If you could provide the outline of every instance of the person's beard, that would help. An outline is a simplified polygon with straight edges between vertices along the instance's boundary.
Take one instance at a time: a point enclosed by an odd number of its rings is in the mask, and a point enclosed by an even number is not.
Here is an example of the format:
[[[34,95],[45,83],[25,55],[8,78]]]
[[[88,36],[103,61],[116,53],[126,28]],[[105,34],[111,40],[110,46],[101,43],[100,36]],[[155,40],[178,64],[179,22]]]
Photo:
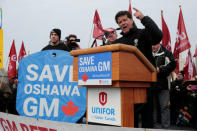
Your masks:
[[[56,46],[54,45],[58,45],[59,41],[59,40],[52,42],[51,40],[51,45]]]

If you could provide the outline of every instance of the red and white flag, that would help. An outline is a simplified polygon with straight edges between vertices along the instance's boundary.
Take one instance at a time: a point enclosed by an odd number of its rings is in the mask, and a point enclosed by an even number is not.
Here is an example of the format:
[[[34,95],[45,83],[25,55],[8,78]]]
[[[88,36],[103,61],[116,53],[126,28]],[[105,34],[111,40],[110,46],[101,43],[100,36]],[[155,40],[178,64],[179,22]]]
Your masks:
[[[131,4],[131,0],[129,0],[129,11],[131,15],[131,19],[132,17],[132,9]]]
[[[190,79],[194,76],[194,72],[193,63],[191,57],[192,59],[191,54],[189,49],[188,54],[188,55],[186,59],[185,65],[183,69],[185,74],[185,80],[189,80]]]
[[[163,17],[163,11],[161,11],[161,15],[162,25],[162,30],[163,34],[162,43],[163,46],[170,51],[172,51],[171,48],[171,39],[168,27]]]
[[[184,51],[190,48],[191,47],[189,41],[186,30],[183,17],[181,7],[180,9],[179,17],[178,21],[177,34],[177,36],[176,41],[173,54],[176,61],[176,67],[175,72],[178,73],[179,71],[179,54]]]
[[[26,54],[26,52],[23,41],[22,42],[19,54],[18,59],[18,63]]]
[[[193,57],[197,57],[197,49],[196,47],[194,55],[193,56]]]
[[[9,59],[8,72],[8,79],[12,78],[17,76],[16,68],[17,54],[16,55],[15,41],[13,40],[12,46],[11,46],[9,55]]]
[[[102,35],[104,34],[103,28],[101,22],[99,15],[97,10],[96,9],[93,22],[94,26],[93,33],[93,38],[96,38],[102,40]],[[101,36],[101,37],[97,37],[100,36]]]

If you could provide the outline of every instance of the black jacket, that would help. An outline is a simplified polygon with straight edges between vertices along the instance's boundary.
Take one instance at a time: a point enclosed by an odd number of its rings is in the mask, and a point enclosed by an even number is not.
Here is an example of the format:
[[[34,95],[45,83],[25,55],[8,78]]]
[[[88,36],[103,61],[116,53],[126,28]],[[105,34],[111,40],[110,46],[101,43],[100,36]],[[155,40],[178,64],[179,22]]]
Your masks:
[[[151,18],[147,16],[145,16],[141,21],[141,22],[145,27],[145,29],[139,29],[135,26],[126,34],[122,33],[124,32],[121,33],[123,36],[115,41],[114,44],[116,43],[120,43],[130,45],[136,46],[144,55],[155,67],[154,57],[153,59],[152,52],[152,45],[158,44],[161,41],[162,37],[162,32]]]
[[[59,50],[70,51],[66,45],[64,43],[60,42],[57,46],[53,46],[49,44],[42,49],[41,51],[48,50]]]
[[[167,90],[168,88],[168,78],[167,78],[170,74],[176,67],[176,63],[174,58],[171,52],[161,45],[161,46],[159,50],[154,56],[157,68],[158,66],[160,71],[157,75],[157,87],[161,88],[159,89],[163,89]]]

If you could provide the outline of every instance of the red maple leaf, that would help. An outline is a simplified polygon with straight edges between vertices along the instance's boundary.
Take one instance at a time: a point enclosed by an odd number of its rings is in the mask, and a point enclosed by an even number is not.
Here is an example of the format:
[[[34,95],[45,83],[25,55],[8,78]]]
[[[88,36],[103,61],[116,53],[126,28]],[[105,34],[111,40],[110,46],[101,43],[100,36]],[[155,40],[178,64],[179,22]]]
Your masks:
[[[86,82],[88,79],[87,73],[84,73],[84,75],[82,75],[82,80]]]
[[[79,111],[78,107],[79,109],[79,106],[73,106],[74,104],[71,100],[67,103],[67,107],[66,105],[62,106],[62,111],[63,111],[65,115],[69,115],[70,116],[68,117],[73,116]]]

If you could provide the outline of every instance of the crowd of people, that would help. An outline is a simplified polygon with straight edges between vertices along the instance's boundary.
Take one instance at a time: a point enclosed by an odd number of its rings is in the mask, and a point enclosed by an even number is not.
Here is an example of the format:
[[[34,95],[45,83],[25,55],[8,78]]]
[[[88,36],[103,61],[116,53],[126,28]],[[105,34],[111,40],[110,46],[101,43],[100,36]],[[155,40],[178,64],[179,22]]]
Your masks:
[[[193,124],[195,127],[197,123],[196,114],[195,112],[190,113],[191,118],[188,118],[190,123],[184,124],[188,122],[181,117],[181,113],[185,111],[186,113],[188,110],[188,106],[186,110],[186,107],[182,104],[185,102],[185,98],[190,91],[184,83],[184,72],[180,71],[175,80],[169,77],[176,67],[176,63],[174,58],[171,52],[164,47],[161,43],[163,33],[162,32],[154,21],[148,16],[144,16],[142,12],[135,8],[134,9],[135,11],[134,16],[141,22],[145,29],[139,29],[134,22],[130,12],[126,11],[120,11],[115,15],[115,20],[119,27],[122,32],[121,33],[122,36],[119,39],[115,28],[111,28],[113,31],[106,36],[107,40],[106,45],[115,44],[120,43],[137,47],[151,63],[156,69],[157,75],[157,82],[151,84],[151,86],[147,91],[147,104],[136,104],[134,117],[135,121],[135,127],[140,127],[139,122],[143,122],[141,127],[146,128],[163,128],[168,129],[172,125],[188,125],[186,126]],[[51,50],[55,49],[62,50],[70,52],[71,51],[80,49],[80,41],[75,34],[71,34],[66,37],[64,41],[61,40],[61,30],[56,28],[50,32],[50,42],[41,50]],[[17,86],[17,78],[9,79],[9,86],[10,92],[9,97],[0,90],[1,96],[0,95],[1,100],[0,111],[14,114],[18,114],[17,113],[15,106]],[[196,103],[192,106],[196,106]],[[195,97],[193,98],[197,101]],[[192,107],[196,109],[197,107]]]
[[[6,112],[12,114],[18,115],[18,112],[16,110],[16,101],[17,89],[17,85],[18,81],[17,77],[14,77],[8,80],[8,79],[3,77],[6,77],[2,75],[1,79],[0,92],[0,112]]]

